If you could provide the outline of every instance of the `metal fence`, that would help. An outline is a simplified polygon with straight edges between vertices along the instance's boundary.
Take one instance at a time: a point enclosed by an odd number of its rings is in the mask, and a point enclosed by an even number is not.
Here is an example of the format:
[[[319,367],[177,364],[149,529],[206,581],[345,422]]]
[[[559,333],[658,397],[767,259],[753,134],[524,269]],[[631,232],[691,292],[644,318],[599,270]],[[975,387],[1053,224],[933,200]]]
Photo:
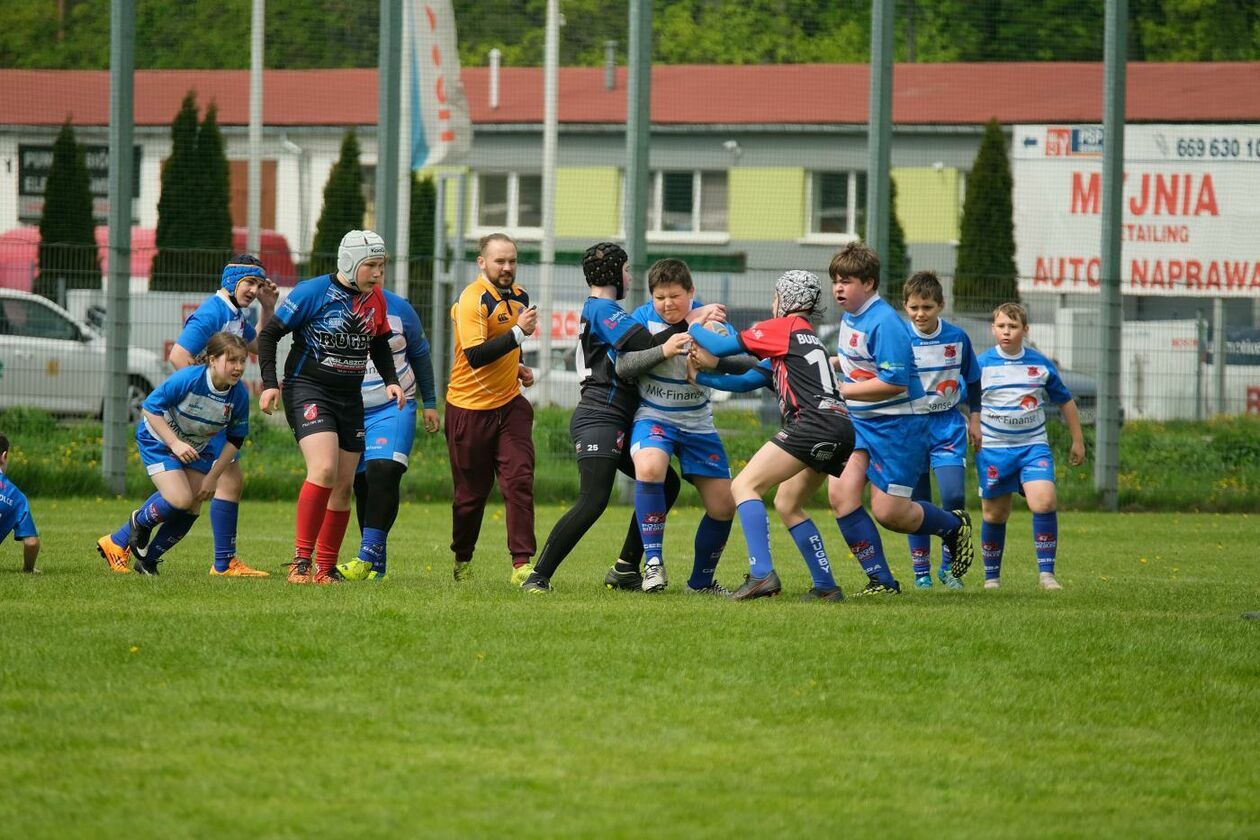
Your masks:
[[[328,67],[329,37],[309,38],[310,55],[274,45],[288,22],[268,17],[257,190],[258,249],[272,277],[285,289],[314,271],[342,230],[326,230],[346,196],[335,193],[335,170],[348,168],[358,188],[359,224],[372,228],[392,211],[407,267],[396,276],[432,333],[443,336],[451,296],[475,275],[475,242],[484,232],[507,231],[518,240],[525,287],[543,286],[542,256],[554,249],[551,327],[553,379],[542,398],[566,405],[576,397],[569,357],[584,287],[576,262],[589,243],[627,237],[628,5],[612,3],[597,17],[577,3],[561,28],[553,240],[545,237],[543,4],[457,4],[455,12],[472,136],[467,154],[419,173],[432,184],[418,201],[408,198],[413,181],[400,173],[403,198],[395,210],[377,205],[377,164],[387,156],[378,136],[377,34],[372,21],[337,34],[358,66]],[[1018,297],[1032,315],[1032,341],[1071,373],[1083,402],[1098,388],[1103,32],[1095,10],[1081,10],[1073,61],[953,61],[939,43],[952,29],[923,2],[897,5],[890,176],[895,193],[888,295],[898,305],[897,283],[912,271],[934,270],[947,288],[947,316],[963,322],[978,348],[988,347],[987,313],[995,301]],[[824,276],[831,254],[867,231],[869,53],[843,64],[719,63],[698,46],[694,64],[673,35],[676,17],[656,14],[646,209],[646,261],[674,255],[690,262],[701,297],[730,304],[737,322],[767,313],[772,282],[786,268],[806,268]],[[1122,262],[1123,313],[1121,400],[1125,419],[1189,418],[1260,411],[1260,262],[1253,245],[1260,207],[1260,64],[1135,64],[1130,67]],[[108,203],[108,69],[0,69],[0,375],[0,407],[37,406],[65,414],[99,414],[104,380],[102,339]],[[163,359],[191,306],[216,289],[216,267],[250,238],[249,75],[247,69],[146,68],[142,49],[135,78],[129,379],[137,397],[165,376]],[[1012,239],[1007,269],[965,268],[964,250]],[[57,138],[68,129],[77,148],[79,185],[68,186]],[[999,128],[1001,158],[995,175],[979,157],[990,120]],[[426,58],[404,48],[403,124],[412,116],[411,68]],[[64,216],[84,216],[77,239],[41,244],[41,231],[67,231]],[[407,31],[429,6],[407,2]],[[219,220],[212,247],[195,228]],[[404,135],[395,151],[409,160],[414,137]],[[988,6],[1000,25],[1010,9],[994,0]],[[172,269],[157,283],[153,266],[164,258]],[[1045,55],[1025,28],[1027,55]],[[449,341],[437,353],[439,370],[449,365]],[[487,34],[504,24],[502,44]]]

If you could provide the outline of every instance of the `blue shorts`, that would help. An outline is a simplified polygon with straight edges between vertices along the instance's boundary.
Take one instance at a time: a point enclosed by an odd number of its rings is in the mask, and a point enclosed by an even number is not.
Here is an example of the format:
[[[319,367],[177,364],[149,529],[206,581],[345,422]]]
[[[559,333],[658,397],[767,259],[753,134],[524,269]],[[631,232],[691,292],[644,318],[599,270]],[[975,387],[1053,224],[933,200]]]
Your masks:
[[[366,472],[366,462],[370,460],[391,460],[401,464],[405,469],[409,464],[409,456],[413,446],[416,434],[417,403],[409,400],[402,409],[398,409],[395,403],[391,402],[366,410],[364,414],[365,434],[365,448],[358,467],[358,472]]]
[[[870,460],[866,473],[869,482],[889,495],[910,498],[928,461],[930,437],[928,418],[924,415],[908,414],[904,415],[878,415],[852,419],[855,432],[855,451],[866,450]]]
[[[630,452],[632,456],[642,448],[657,448],[672,456],[677,454],[683,476],[696,477],[731,478],[730,466],[720,437],[715,433],[693,433],[682,430],[666,422],[650,419],[635,420],[632,430]]]
[[[208,446],[202,451],[199,458],[189,463],[184,463],[175,457],[167,445],[153,436],[145,428],[140,422],[135,435],[140,456],[148,475],[152,476],[162,472],[190,469],[206,475],[212,468],[216,459],[212,457],[207,457],[206,451]]]
[[[227,431],[226,428],[210,440],[202,451],[202,457],[209,459],[212,463],[217,460],[227,442]],[[240,453],[239,450],[233,459],[233,463],[240,461]]]
[[[1050,449],[1044,442],[1020,447],[984,447],[976,454],[976,460],[981,498],[991,499],[1020,491],[1022,485],[1030,481],[1042,480],[1055,481],[1054,459]]]
[[[933,470],[945,467],[965,467],[968,438],[967,420],[956,408],[948,411],[927,414],[930,436],[928,464],[924,468],[925,472],[928,468]]]

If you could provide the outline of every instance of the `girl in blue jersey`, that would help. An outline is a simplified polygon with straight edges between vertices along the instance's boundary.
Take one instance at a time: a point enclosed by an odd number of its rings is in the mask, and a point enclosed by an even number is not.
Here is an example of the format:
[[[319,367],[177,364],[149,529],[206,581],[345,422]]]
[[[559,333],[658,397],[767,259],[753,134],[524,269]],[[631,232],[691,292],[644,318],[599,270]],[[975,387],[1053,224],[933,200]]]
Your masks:
[[[339,247],[337,272],[302,281],[291,292],[259,336],[259,366],[264,388],[258,405],[268,415],[280,404],[281,391],[276,368],[277,343],[286,333],[293,332],[293,342],[284,367],[284,413],[303,454],[307,470],[297,501],[294,556],[288,577],[290,584],[331,583],[341,580],[335,566],[349,519],[352,484],[365,442],[365,419],[361,388],[370,356],[384,384],[385,395],[401,409],[405,404],[389,342],[390,332],[386,303],[381,290],[387,256],[384,240],[372,230],[352,230],[343,237]]]
[[[1045,407],[1047,401],[1057,404],[1072,438],[1069,461],[1074,467],[1085,463],[1085,446],[1077,408],[1051,360],[1023,343],[1028,334],[1028,315],[1019,303],[1003,303],[994,310],[992,328],[997,345],[978,357],[981,376],[981,411],[971,413],[969,435],[975,448],[983,515],[981,545],[985,576],[984,589],[998,589],[1007,520],[1010,516],[1012,493],[1018,490],[1026,497],[1032,520],[1040,586],[1049,591],[1062,589],[1055,576],[1058,528],[1054,460],[1047,441]]]
[[[114,572],[129,572],[128,555],[134,560],[134,572],[157,576],[160,558],[187,534],[199,515],[201,504],[214,496],[217,482],[248,434],[249,398],[247,389],[240,381],[246,365],[246,344],[240,336],[222,332],[215,334],[206,345],[207,364],[184,367],[151,393],[143,405],[143,415],[135,434],[141,458],[157,490],[118,530],[97,540],[98,551]],[[225,429],[227,440],[216,460],[205,454],[209,441]],[[212,568],[211,575],[227,575]],[[161,529],[151,538],[152,530],[160,525]]]
[[[221,288],[205,300],[187,320],[169,354],[169,362],[177,371],[196,363],[211,336],[221,331],[241,336],[250,352],[256,352],[256,330],[245,315],[256,299],[260,303],[259,330],[273,317],[278,292],[275,285],[268,279],[261,261],[251,254],[237,254],[224,268],[221,275]],[[244,483],[238,455],[225,469],[209,507],[209,518],[213,539],[213,567],[219,574],[237,577],[268,577],[267,572],[251,568],[239,559],[236,552],[239,509]],[[211,460],[217,458],[227,440],[222,432],[209,442],[204,454]]]

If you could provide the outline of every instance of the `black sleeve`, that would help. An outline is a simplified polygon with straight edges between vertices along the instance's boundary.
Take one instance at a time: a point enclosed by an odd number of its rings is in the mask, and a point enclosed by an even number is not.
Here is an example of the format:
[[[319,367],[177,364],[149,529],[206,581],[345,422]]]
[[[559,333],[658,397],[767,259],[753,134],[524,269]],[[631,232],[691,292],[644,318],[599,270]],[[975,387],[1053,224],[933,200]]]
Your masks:
[[[231,444],[240,450],[245,440],[244,436],[227,436],[227,442]]]
[[[398,379],[392,351],[389,343],[390,333],[375,336],[369,346],[369,351],[371,359],[382,379],[386,385],[398,385]]]
[[[758,365],[758,361],[753,355],[737,355],[739,356],[720,357],[717,365],[716,372],[724,374],[733,374],[737,375],[745,373],[749,370]]]
[[[661,331],[654,335],[645,328],[641,327],[628,333],[621,344],[616,349],[621,352],[634,351],[639,351],[662,345],[675,335],[687,331],[688,325],[684,320]]]
[[[257,352],[263,389],[276,389],[280,387],[277,376],[277,349],[278,341],[289,331],[279,319],[272,317],[257,336]]]
[[[464,354],[471,368],[476,369],[489,364],[506,355],[518,347],[515,334],[510,330],[479,345],[465,349]]]

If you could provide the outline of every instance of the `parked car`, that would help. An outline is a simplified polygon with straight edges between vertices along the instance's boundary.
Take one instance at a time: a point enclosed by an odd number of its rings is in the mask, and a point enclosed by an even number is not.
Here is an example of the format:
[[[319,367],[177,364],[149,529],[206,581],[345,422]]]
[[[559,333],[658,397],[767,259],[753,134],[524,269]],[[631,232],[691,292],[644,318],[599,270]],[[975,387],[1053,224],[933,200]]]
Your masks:
[[[106,384],[105,340],[102,334],[72,316],[64,309],[43,297],[10,289],[0,289],[0,409],[19,407],[37,408],[59,415],[103,416]],[[169,365],[155,352],[131,346],[128,350],[128,373],[127,398],[130,420],[138,420],[144,398],[172,372]]]

